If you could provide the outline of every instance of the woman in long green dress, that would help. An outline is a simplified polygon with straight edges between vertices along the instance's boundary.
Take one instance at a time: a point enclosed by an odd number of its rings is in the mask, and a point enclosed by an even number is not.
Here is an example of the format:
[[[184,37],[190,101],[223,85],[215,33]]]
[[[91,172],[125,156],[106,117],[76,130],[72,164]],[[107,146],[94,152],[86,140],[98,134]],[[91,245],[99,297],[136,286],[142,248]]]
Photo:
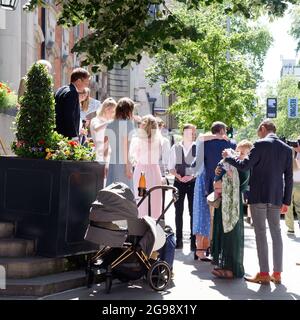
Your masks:
[[[223,195],[222,204],[219,208],[215,209],[213,225],[212,252],[213,264],[217,265],[212,272],[216,277],[221,278],[231,279],[234,277],[240,278],[244,276],[243,256],[244,254],[244,214],[242,197],[242,193],[247,189],[249,177],[249,171],[245,172],[240,172],[236,171],[236,176],[229,171],[222,177],[222,193]],[[242,159],[248,155],[252,146],[251,142],[244,140],[239,143],[236,150],[240,153],[239,158]],[[228,183],[232,180],[230,193],[226,193],[228,190]],[[236,193],[234,195],[234,186],[235,182],[237,185]],[[232,195],[228,200],[228,194]]]

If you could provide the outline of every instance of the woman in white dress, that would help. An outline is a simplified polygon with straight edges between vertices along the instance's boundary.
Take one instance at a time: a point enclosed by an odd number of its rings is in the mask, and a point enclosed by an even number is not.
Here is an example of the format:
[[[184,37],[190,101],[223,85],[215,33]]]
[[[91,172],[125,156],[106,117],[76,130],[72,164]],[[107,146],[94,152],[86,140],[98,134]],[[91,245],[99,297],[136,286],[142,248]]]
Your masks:
[[[108,158],[109,155],[104,155],[104,135],[107,124],[113,120],[117,103],[113,98],[106,98],[103,103],[101,107],[97,110],[97,115],[91,121],[90,128],[91,136],[95,145],[96,161],[106,162],[109,163]]]
[[[149,189],[154,186],[161,185],[162,176],[159,163],[160,158],[162,137],[161,136],[156,119],[151,115],[145,115],[142,119],[140,127],[137,131],[137,135],[133,138],[130,147],[130,157],[132,160],[134,167],[133,182],[136,199],[138,199],[138,186],[141,172],[145,172],[146,184],[146,188]],[[152,218],[157,219],[161,214],[162,198],[162,194],[161,190],[156,190],[151,193],[151,208]],[[148,200],[145,200],[139,208],[139,218],[148,214]]]

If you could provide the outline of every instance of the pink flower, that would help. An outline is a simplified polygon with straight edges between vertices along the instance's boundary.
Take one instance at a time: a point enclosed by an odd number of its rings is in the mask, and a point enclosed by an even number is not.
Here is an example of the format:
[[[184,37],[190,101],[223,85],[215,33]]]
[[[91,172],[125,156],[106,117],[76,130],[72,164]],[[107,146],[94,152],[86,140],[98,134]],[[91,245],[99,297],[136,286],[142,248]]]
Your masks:
[[[25,145],[24,141],[21,140],[16,142],[16,147],[18,147],[16,148],[23,147],[24,143]]]

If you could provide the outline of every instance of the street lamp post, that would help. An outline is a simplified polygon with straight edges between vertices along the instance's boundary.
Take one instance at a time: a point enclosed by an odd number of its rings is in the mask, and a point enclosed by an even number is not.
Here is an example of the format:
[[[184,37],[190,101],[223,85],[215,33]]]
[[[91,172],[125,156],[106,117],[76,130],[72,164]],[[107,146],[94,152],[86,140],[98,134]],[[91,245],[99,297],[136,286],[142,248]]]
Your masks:
[[[0,8],[2,8],[8,10],[15,10],[18,4],[18,0],[0,0]]]

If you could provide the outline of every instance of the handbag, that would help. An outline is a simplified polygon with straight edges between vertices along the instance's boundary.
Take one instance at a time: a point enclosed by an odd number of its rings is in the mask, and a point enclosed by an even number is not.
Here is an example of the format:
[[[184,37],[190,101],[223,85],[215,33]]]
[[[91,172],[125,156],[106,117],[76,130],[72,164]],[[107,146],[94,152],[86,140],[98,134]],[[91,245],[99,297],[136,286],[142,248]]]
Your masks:
[[[215,208],[219,208],[221,203],[221,197],[216,195],[215,192],[213,192],[209,194],[206,199],[207,199],[207,201],[208,205],[213,207]]]

